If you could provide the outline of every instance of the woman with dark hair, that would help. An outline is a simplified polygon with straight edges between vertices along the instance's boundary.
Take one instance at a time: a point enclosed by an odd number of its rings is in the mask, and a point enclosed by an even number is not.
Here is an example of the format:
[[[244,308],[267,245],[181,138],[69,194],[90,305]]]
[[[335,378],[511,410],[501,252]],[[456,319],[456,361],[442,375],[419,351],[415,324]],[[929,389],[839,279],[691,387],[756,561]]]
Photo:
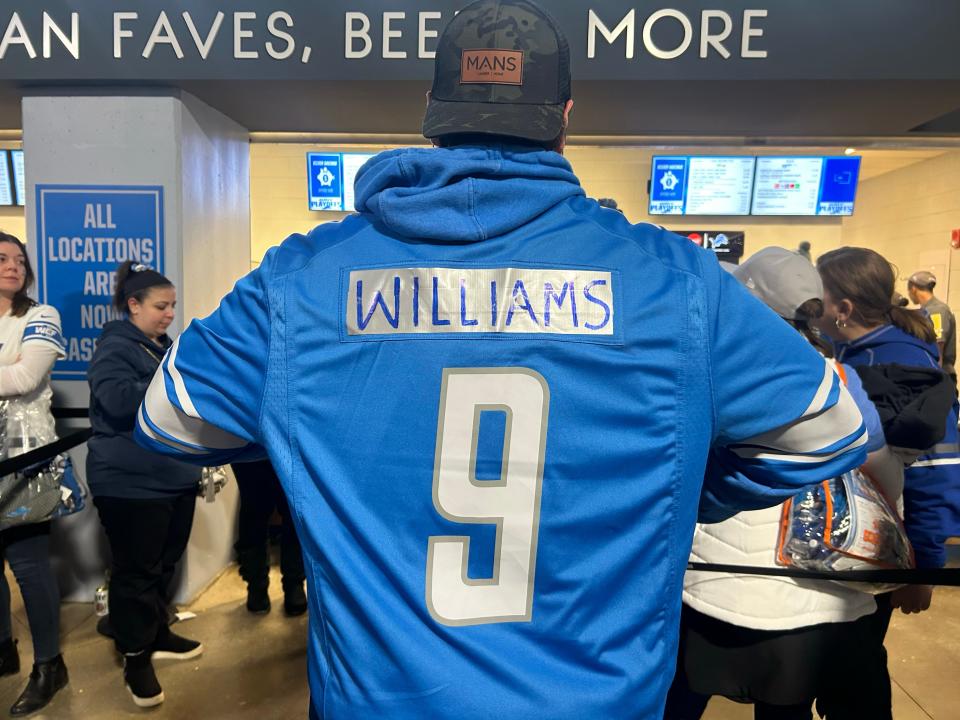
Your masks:
[[[875,251],[863,248],[845,247],[827,253],[819,258],[817,267],[824,284],[824,315],[817,324],[821,331],[833,340],[838,359],[855,367],[901,365],[940,371],[936,334],[926,314],[897,305],[894,299],[896,274],[889,262]],[[945,562],[945,539],[960,534],[960,454],[957,450],[957,405],[954,401],[947,418],[944,437],[906,471],[904,495],[904,516],[907,530],[921,568],[941,567]],[[907,612],[919,612],[929,607],[933,587],[909,586],[894,594],[893,603]]]
[[[878,375],[886,388],[892,385],[882,374],[910,372],[911,367],[919,369],[937,383],[927,393],[948,410],[944,430],[942,416],[931,419],[936,445],[927,440],[905,445],[911,439],[897,440],[888,433],[890,445],[913,447],[925,452],[906,469],[903,496],[903,520],[915,553],[917,568],[937,568],[946,564],[945,539],[960,534],[960,454],[958,450],[957,411],[952,385],[941,372],[934,328],[925,314],[904,308],[896,301],[895,287],[896,271],[883,256],[867,248],[845,247],[821,255],[816,266],[823,280],[825,312],[817,327],[834,341],[837,359],[858,368],[874,401],[902,415],[903,398],[872,391],[868,379]],[[880,640],[873,675],[864,680],[872,696],[890,697],[890,684],[883,643],[892,610],[898,607],[905,613],[922,612],[930,607],[933,586],[909,585],[877,599],[879,607],[874,619],[876,637]]]
[[[171,633],[167,620],[167,609],[175,567],[187,545],[193,520],[200,469],[152,453],[135,444],[133,433],[137,413],[153,375],[172,343],[166,332],[175,316],[176,291],[170,280],[150,268],[127,261],[117,271],[114,305],[126,318],[105,324],[87,375],[91,390],[90,416],[93,434],[88,444],[87,479],[112,551],[109,610],[116,646],[124,658],[124,681],[136,705],[147,708],[162,703],[164,696],[152,664],[153,659],[191,659],[203,653],[202,644]]]
[[[59,313],[51,306],[37,304],[27,294],[35,278],[24,245],[18,238],[0,231],[0,399],[5,409],[4,457],[12,457],[56,440],[51,404],[50,372],[57,359],[65,357]],[[43,708],[68,681],[68,673],[60,653],[59,638],[60,591],[50,565],[50,521],[18,526],[0,532],[0,547],[16,578],[22,594],[34,647],[34,663],[27,686],[9,712],[15,716],[25,715]],[[0,676],[16,674],[21,668],[12,629],[9,586],[0,567]]]

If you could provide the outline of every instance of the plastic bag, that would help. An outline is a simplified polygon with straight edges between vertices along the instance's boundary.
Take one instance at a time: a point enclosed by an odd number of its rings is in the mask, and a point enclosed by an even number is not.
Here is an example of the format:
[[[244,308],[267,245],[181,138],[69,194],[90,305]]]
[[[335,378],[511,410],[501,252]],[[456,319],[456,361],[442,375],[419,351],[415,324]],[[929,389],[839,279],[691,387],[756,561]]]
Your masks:
[[[85,506],[84,493],[74,475],[71,461],[68,455],[60,454],[47,461],[29,467],[0,479],[0,530],[19,525],[42,522],[78,512]]]
[[[84,491],[75,477],[69,456],[64,453],[0,478],[0,530],[19,525],[42,522],[74,513],[84,508]],[[12,458],[56,441],[54,422],[48,410],[41,403],[11,399],[0,401],[0,445],[4,459]]]
[[[822,572],[871,569],[910,569],[914,567],[913,551],[897,512],[883,494],[861,470],[853,470],[839,477],[807,488],[783,505],[776,561],[781,565]],[[900,586],[875,583],[853,583],[837,581],[872,594],[887,592]]]

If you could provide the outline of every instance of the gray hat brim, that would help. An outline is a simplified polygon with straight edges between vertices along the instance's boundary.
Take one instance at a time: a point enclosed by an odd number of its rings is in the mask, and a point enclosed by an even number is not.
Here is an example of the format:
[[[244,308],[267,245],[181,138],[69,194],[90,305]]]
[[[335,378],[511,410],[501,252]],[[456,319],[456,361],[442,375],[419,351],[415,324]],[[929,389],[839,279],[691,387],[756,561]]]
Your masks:
[[[501,135],[542,142],[548,142],[558,137],[564,126],[564,104],[548,105],[443,101],[432,97],[428,104],[422,127],[424,137],[431,139],[454,134],[482,134]]]

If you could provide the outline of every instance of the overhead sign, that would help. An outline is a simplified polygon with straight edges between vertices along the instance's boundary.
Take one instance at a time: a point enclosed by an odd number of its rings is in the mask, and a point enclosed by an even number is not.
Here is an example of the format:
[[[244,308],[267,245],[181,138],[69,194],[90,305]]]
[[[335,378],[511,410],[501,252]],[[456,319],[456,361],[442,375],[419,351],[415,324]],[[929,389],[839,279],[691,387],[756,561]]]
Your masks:
[[[239,6],[226,0],[166,0],[122,6],[97,0],[5,0],[0,11],[0,78],[21,81],[50,80],[361,80],[429,80],[439,33],[465,0],[397,0],[386,5],[380,0],[344,0],[338,3],[309,0],[252,0]],[[791,2],[764,0],[685,0],[682,4],[623,0],[572,0],[548,5],[568,39],[575,78],[595,80],[830,79],[960,79],[960,64],[955,61],[955,29],[960,26],[960,2],[919,3],[915,0],[807,0]]]
[[[860,167],[860,157],[802,157],[758,157],[752,213],[756,215],[801,216],[844,216],[853,214]]]
[[[11,206],[15,204],[15,195],[12,169],[9,166],[9,150],[0,149],[0,206]]]
[[[354,182],[358,170],[374,154],[354,153],[325,153],[309,152],[307,156],[307,165],[309,209],[313,211],[333,211],[354,212]]]
[[[13,167],[13,171],[14,185],[16,197],[16,205],[25,206],[25,177],[24,154],[23,150],[11,150],[11,159]]]
[[[653,156],[649,212],[653,215],[746,215],[750,214],[751,192],[753,184],[755,160],[753,156]]]
[[[653,215],[683,215],[684,199],[687,184],[687,177],[689,158],[685,157],[654,157],[652,163],[649,212]]]
[[[111,306],[116,270],[125,260],[133,260],[163,272],[164,245],[163,234],[163,188],[158,186],[94,186],[38,185],[36,189],[37,211],[37,276],[40,301],[55,307],[61,315],[63,333],[67,343],[67,358],[56,364],[52,376],[56,380],[85,380],[87,368],[104,324],[108,321],[123,317]]]

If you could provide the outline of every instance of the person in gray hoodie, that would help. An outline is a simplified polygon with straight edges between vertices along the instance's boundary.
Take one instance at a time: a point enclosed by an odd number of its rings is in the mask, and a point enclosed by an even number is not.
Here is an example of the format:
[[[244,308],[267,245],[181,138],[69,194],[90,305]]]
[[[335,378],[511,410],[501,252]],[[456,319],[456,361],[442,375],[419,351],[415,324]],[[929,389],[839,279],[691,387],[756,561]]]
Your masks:
[[[164,697],[152,665],[152,659],[191,659],[203,653],[202,644],[171,633],[166,619],[171,579],[189,539],[201,470],[141,448],[132,439],[139,404],[143,401],[150,380],[172,343],[166,332],[174,317],[177,293],[171,281],[153,269],[127,261],[118,269],[114,305],[126,318],[105,324],[87,375],[91,390],[90,415],[93,435],[88,444],[87,479],[111,548],[112,558],[109,609],[117,650],[124,655],[124,681],[138,707],[148,707],[162,703]]]

